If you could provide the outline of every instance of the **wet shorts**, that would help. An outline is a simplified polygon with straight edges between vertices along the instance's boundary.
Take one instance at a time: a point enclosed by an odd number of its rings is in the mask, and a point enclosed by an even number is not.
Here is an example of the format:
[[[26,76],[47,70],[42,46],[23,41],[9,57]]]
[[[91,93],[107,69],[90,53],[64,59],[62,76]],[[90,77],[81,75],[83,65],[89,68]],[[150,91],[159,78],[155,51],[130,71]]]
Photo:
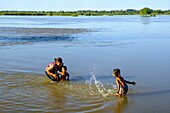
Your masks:
[[[128,86],[126,84],[126,86],[122,88],[121,86],[121,90],[122,94],[126,94],[128,91]]]

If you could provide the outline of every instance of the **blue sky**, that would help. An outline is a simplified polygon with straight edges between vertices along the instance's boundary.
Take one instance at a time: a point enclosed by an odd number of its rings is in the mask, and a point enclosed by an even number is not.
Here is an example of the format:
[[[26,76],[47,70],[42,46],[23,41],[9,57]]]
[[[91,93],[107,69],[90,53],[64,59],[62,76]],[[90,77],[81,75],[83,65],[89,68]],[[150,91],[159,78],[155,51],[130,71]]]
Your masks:
[[[129,9],[140,9],[144,7],[148,7],[152,9],[160,9],[165,10],[170,9],[170,0],[0,0],[0,10],[20,10],[29,11],[27,10],[36,11],[61,11],[59,10],[68,11],[87,10],[119,10],[124,9],[122,10]]]

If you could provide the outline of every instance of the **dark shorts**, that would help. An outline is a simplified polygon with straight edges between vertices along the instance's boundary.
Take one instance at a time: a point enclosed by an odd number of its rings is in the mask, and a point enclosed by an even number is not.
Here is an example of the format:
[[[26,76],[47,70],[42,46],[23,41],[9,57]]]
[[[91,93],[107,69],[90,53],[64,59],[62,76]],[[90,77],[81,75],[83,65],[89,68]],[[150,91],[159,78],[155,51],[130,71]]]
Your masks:
[[[122,88],[123,92],[123,94],[126,94],[128,91],[128,86],[126,84],[125,87]]]
[[[60,79],[59,75],[56,74],[56,76],[59,78],[57,79],[50,75],[45,71],[46,74],[48,78],[52,80],[53,81],[57,81],[57,83]]]

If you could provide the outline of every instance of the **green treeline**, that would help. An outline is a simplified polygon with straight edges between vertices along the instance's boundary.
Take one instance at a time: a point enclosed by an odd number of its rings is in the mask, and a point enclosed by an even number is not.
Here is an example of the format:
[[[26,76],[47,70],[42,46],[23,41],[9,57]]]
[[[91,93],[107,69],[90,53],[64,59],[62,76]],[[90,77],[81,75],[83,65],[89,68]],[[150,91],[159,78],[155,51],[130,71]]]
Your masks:
[[[88,16],[101,16],[105,15],[109,16],[118,15],[137,15],[146,16],[151,15],[149,16],[155,15],[153,16],[158,15],[170,15],[170,10],[153,10],[149,8],[144,8],[140,10],[131,9],[123,10],[118,10],[104,11],[106,10],[100,11],[85,10],[75,11],[0,11],[0,15],[12,15],[29,16],[77,16],[81,15]]]
[[[146,7],[142,9],[141,9],[139,13],[141,16],[150,16],[163,15],[170,15],[170,10],[163,11],[161,10],[154,10],[147,7]]]

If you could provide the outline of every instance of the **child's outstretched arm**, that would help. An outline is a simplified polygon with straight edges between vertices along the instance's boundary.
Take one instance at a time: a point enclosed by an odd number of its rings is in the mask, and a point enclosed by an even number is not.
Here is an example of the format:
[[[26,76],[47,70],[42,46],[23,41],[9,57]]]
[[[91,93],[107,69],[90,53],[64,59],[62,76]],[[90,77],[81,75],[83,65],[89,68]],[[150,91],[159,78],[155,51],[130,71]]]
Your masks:
[[[137,83],[133,81],[134,82],[132,82],[125,80],[126,83],[129,84],[135,85]]]

